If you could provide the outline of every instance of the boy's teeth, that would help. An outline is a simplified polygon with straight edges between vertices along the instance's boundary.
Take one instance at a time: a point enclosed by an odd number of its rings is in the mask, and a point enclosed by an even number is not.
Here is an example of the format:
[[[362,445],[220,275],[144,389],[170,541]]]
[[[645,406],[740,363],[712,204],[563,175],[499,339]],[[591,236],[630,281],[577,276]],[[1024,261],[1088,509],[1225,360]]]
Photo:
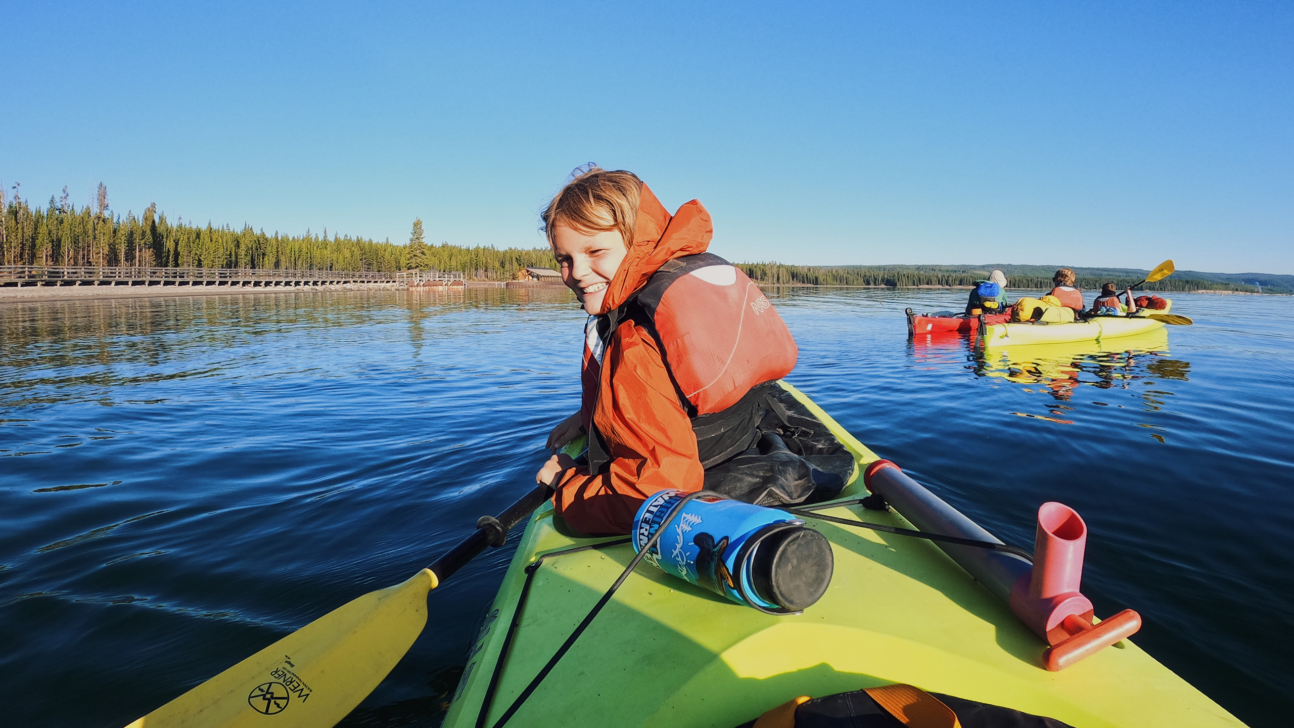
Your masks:
[[[583,289],[583,292],[587,294],[592,293],[599,292],[603,290],[607,287],[607,283],[603,282],[594,284]]]

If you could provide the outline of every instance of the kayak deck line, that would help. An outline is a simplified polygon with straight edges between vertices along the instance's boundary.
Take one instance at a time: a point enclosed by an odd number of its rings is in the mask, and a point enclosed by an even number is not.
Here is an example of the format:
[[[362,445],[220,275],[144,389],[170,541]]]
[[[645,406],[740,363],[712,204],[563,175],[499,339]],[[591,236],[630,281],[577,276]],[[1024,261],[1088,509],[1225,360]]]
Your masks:
[[[636,569],[577,644],[516,713],[517,724],[562,726],[735,726],[799,695],[819,696],[897,683],[1055,718],[1076,726],[1241,725],[1235,718],[1130,642],[1106,649],[1056,674],[1043,669],[1040,655],[1047,644],[933,543],[806,518],[832,545],[837,570],[825,596],[798,617],[774,617],[734,603],[652,569]],[[590,539],[572,533],[546,504],[531,519],[470,657],[444,725],[475,726],[488,691],[491,699],[483,725],[493,725],[633,558],[632,548],[622,548],[612,539]],[[792,386],[783,385],[810,408],[854,454],[858,468],[839,501],[811,506],[824,515],[908,529],[913,525],[895,511],[869,511],[847,501],[866,496],[859,470],[879,458]],[[558,559],[547,554],[587,546]],[[516,610],[528,580],[526,607]]]
[[[1112,316],[1096,316],[1068,323],[1027,322],[1013,322],[990,324],[984,327],[981,336],[985,347],[1002,347],[1016,345],[1062,343],[1101,342],[1108,339],[1139,335],[1165,327],[1163,318],[1171,309],[1172,301],[1166,299],[1165,309],[1139,309],[1136,313],[1126,317]]]
[[[1139,335],[1165,327],[1164,321],[1146,317],[1118,318],[1110,317],[1106,321],[1093,320],[1069,323],[1054,323],[1042,325],[1030,322],[1022,322],[988,325],[983,338],[986,347],[1056,343],[1102,342],[1111,339]]]
[[[1032,552],[995,541],[982,541],[895,527],[861,520],[825,515],[817,511],[854,505],[869,507],[869,498],[848,499],[779,510],[840,525],[876,530],[887,533],[1006,552],[1020,557],[1032,562]],[[614,537],[606,541],[544,553],[536,556],[524,570],[526,578],[500,651],[501,658],[497,660],[478,716],[477,725],[483,726],[507,658],[509,649],[521,619],[532,584],[534,575],[547,559],[586,551],[631,544],[632,537]],[[636,558],[594,609],[576,629],[545,667],[494,726],[498,728],[506,723],[537,685],[590,623],[601,607],[637,563]],[[883,503],[874,508],[882,511],[887,508]],[[649,544],[643,551],[651,549]]]

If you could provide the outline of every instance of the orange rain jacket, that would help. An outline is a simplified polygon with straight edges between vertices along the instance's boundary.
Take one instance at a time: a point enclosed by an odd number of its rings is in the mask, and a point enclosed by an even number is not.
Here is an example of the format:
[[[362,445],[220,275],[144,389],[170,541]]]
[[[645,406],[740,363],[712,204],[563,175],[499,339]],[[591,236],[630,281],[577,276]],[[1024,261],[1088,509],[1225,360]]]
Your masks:
[[[554,498],[555,508],[571,527],[585,534],[629,534],[637,509],[650,494],[670,488],[691,492],[703,489],[704,476],[690,419],[683,408],[656,340],[646,329],[626,319],[611,333],[603,356],[592,420],[604,438],[611,459],[606,473],[592,476],[583,466],[561,473]],[[605,315],[629,300],[663,264],[674,258],[706,252],[713,233],[710,215],[697,200],[689,201],[671,216],[644,183],[632,244],[609,286],[600,314]],[[594,399],[586,393],[586,404]]]

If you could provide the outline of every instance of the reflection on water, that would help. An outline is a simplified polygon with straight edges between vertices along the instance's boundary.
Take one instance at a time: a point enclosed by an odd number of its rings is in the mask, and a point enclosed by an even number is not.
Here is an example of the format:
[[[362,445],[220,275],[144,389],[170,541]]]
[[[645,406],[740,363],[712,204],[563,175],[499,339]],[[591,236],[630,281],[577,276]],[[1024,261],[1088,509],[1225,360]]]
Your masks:
[[[1061,401],[1070,401],[1078,386],[1093,386],[1099,389],[1129,388],[1133,382],[1150,375],[1153,364],[1169,352],[1167,330],[1162,328],[1145,334],[1093,342],[1002,347],[974,353],[975,371],[979,376],[999,377],[1015,383],[1043,385],[1054,398]],[[1190,365],[1183,362],[1173,362],[1188,370]]]
[[[1060,424],[1075,424],[1071,416],[1075,408],[1069,404],[1083,388],[1092,388],[1090,403],[1097,406],[1111,406],[1097,397],[1101,390],[1125,390],[1139,397],[1143,410],[1156,412],[1164,407],[1166,398],[1174,396],[1167,382],[1155,384],[1162,380],[1189,382],[1190,362],[1169,358],[1169,334],[1166,327],[1138,335],[1088,342],[1024,345],[984,349],[975,337],[949,333],[917,335],[910,343],[910,352],[915,360],[930,366],[947,364],[960,359],[978,377],[995,378],[1018,385],[1025,394],[1048,394],[1052,401],[1045,406],[1047,413],[1010,411],[1014,415],[1038,419]],[[1154,432],[1151,437],[1162,443],[1163,436]],[[1158,425],[1137,424],[1154,430]],[[1140,388],[1155,385],[1156,389]]]

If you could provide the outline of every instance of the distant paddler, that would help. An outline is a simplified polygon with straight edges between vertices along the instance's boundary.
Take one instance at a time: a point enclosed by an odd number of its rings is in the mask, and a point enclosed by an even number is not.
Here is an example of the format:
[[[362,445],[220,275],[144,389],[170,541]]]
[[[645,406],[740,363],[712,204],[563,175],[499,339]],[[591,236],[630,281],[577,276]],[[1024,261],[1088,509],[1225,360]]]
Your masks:
[[[1088,315],[1103,316],[1120,316],[1136,314],[1137,306],[1130,286],[1125,289],[1126,303],[1120,300],[1115,284],[1111,282],[1103,283],[1101,295],[1094,300]]]
[[[966,316],[977,316],[981,313],[990,314],[1000,313],[1006,310],[1010,305],[1005,292],[1007,285],[1007,279],[1001,270],[994,269],[986,280],[975,281],[969,296],[965,312]]]
[[[1081,312],[1084,308],[1082,292],[1075,286],[1076,280],[1075,272],[1070,268],[1061,268],[1056,271],[1053,277],[1054,287],[1048,295],[1055,297],[1062,306],[1072,309],[1077,312]]]

